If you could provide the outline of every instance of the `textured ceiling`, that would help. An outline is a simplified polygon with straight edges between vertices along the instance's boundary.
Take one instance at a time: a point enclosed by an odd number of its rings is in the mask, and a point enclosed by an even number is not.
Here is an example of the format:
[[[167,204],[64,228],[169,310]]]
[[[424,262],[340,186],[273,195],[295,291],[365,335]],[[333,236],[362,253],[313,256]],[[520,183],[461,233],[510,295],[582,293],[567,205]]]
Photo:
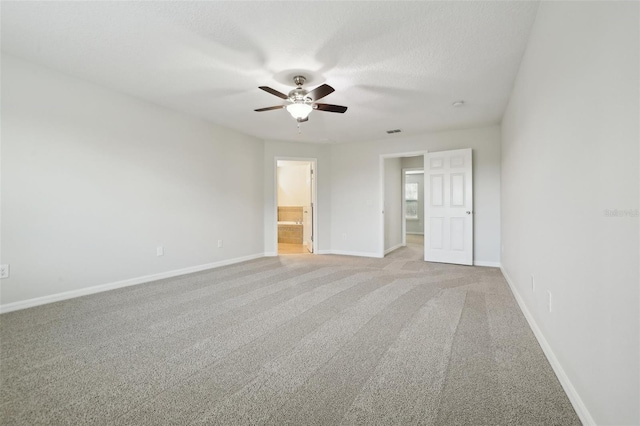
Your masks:
[[[386,138],[388,129],[402,129],[403,134],[418,134],[432,131],[500,123],[539,3],[518,1],[463,2],[459,1],[391,2],[235,2],[16,2],[2,1],[2,50],[80,78],[265,139],[322,142],[347,142]],[[263,84],[285,93],[292,89],[291,76],[300,73],[308,77],[307,89],[326,82],[337,90],[320,102],[349,106],[345,114],[312,111],[309,122],[300,125],[284,110],[256,113],[256,108],[282,104],[282,100],[258,89]],[[452,102],[464,99],[465,106],[454,109]]]

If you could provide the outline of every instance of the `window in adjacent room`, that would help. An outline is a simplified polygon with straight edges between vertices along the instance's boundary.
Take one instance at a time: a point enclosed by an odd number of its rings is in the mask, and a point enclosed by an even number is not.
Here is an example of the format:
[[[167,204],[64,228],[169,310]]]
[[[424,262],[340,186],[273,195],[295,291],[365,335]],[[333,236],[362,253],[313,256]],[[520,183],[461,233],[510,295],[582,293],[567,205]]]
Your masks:
[[[418,219],[418,183],[405,183],[405,219]]]

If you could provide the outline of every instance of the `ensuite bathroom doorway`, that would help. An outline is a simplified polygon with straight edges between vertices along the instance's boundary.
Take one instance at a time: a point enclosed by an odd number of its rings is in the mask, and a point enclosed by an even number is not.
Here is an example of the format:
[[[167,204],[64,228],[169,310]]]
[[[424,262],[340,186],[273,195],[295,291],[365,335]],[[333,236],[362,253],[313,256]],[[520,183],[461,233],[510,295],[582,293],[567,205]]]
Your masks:
[[[314,182],[315,162],[304,160],[277,160],[276,184],[277,188],[277,225],[278,255],[289,254],[308,254],[314,252],[314,212],[315,208],[314,197]]]

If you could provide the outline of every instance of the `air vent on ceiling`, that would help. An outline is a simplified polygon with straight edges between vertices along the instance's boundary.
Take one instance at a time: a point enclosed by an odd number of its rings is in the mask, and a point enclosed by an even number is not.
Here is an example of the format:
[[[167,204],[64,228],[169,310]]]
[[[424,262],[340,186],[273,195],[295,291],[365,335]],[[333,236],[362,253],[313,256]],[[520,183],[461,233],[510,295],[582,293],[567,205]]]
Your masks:
[[[395,129],[393,130],[387,130],[386,133],[390,134],[399,133],[402,131],[399,129]]]

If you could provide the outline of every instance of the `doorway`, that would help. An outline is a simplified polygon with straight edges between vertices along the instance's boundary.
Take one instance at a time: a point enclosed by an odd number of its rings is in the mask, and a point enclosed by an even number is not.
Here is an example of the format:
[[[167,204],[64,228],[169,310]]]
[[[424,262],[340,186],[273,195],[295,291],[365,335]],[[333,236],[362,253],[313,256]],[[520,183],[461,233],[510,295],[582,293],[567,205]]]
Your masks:
[[[379,258],[401,247],[406,246],[407,236],[404,232],[406,225],[404,220],[406,200],[398,194],[405,191],[404,185],[400,184],[403,167],[410,168],[402,161],[409,161],[408,157],[420,157],[417,164],[422,164],[424,180],[424,202],[423,249],[425,261],[466,265],[473,265],[473,162],[472,148],[445,151],[380,155],[380,183],[382,219],[381,224]]]
[[[403,167],[402,172],[402,217],[403,225],[402,229],[403,241],[403,246],[417,246],[424,247],[425,212],[424,193],[424,169],[421,164],[420,167]],[[401,160],[404,165],[408,165],[410,161],[412,166],[419,164],[413,164],[412,158],[406,158]],[[422,155],[418,162],[423,163]]]
[[[285,159],[276,159],[276,203],[277,239],[278,255],[295,254],[307,254],[315,252],[315,175],[315,160]]]
[[[421,243],[424,233],[424,221],[422,227],[417,219],[419,205],[423,203],[425,193],[415,194],[413,181],[409,195],[405,186],[406,172],[418,172],[424,170],[424,162],[426,151],[383,155],[380,158],[381,175],[382,224],[382,238],[380,250],[380,258],[402,247],[406,247],[408,239],[414,245]],[[416,234],[412,234],[407,238],[407,230],[412,230]],[[406,219],[409,212],[413,217]],[[423,204],[420,211],[425,212]],[[412,199],[407,201],[407,196]],[[419,235],[420,229],[423,235]],[[407,222],[412,222],[409,226]]]

